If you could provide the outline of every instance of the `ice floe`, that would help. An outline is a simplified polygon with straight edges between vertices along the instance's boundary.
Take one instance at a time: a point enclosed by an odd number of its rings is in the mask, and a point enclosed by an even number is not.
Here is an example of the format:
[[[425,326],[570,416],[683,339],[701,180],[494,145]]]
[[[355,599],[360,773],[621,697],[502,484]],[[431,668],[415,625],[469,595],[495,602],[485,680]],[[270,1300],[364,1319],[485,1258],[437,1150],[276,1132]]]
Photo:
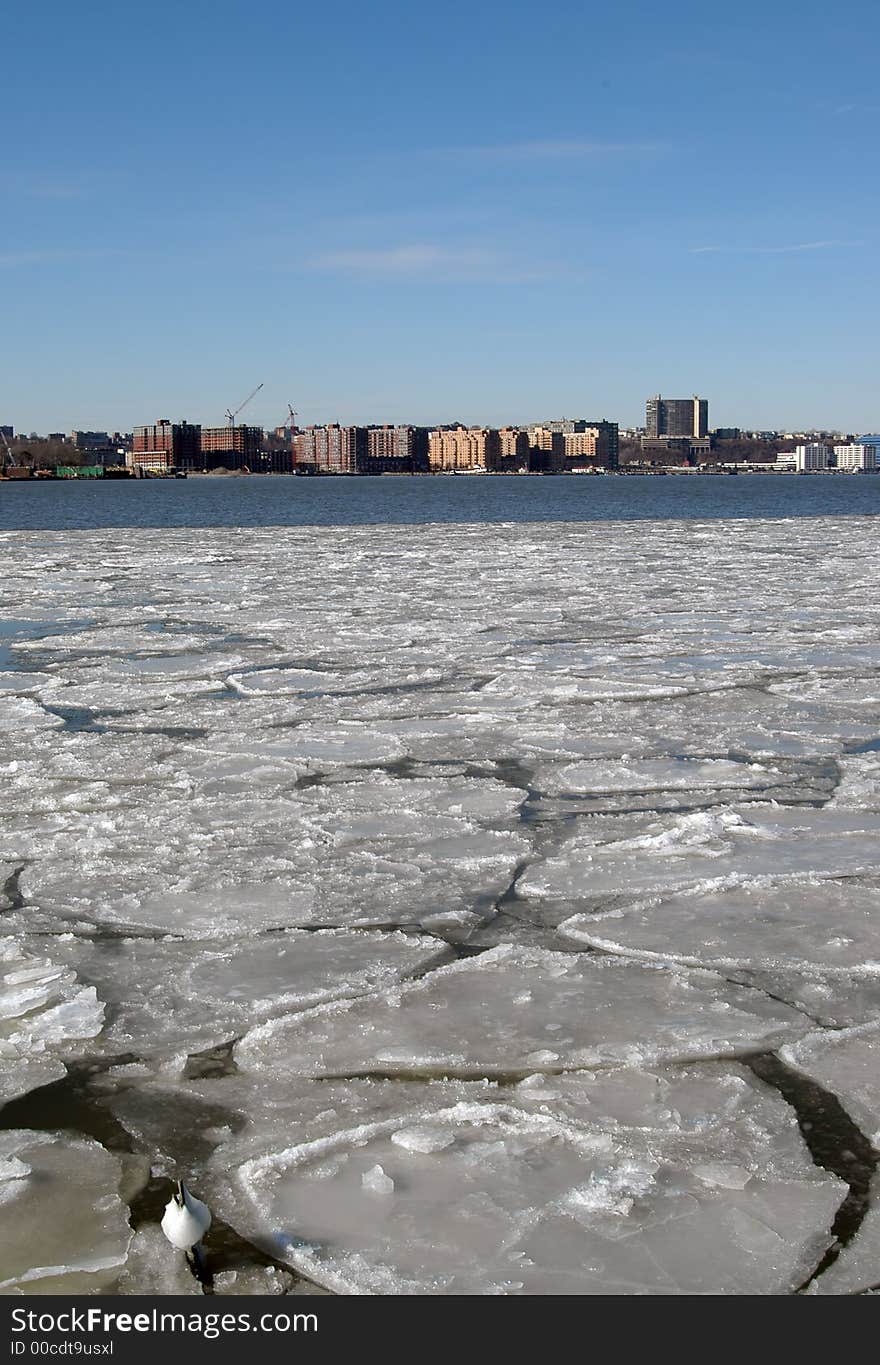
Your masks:
[[[0,1238],[0,1294],[67,1293],[93,1293],[107,1287],[125,1262],[131,1234],[126,1209],[118,1194],[121,1172],[120,1161],[99,1144],[58,1133],[11,1129],[0,1132],[0,1201],[6,1226],[15,1229],[14,1235]]]
[[[75,1056],[100,1033],[103,1023],[103,1006],[93,987],[81,985],[73,970],[42,955],[38,956],[26,952],[17,940],[7,937],[0,941],[0,1103],[61,1078],[66,1074],[64,1059]]]
[[[276,1075],[418,1074],[501,1077],[521,1073],[727,1055],[763,1049],[806,1032],[810,1023],[795,1010],[711,974],[644,965],[625,959],[601,958],[503,946],[431,973],[421,980],[386,993],[382,1000],[343,1001],[252,1030],[236,1048],[236,1061],[243,1070]]]
[[[793,1290],[829,1245],[828,1225],[846,1189],[842,1182],[812,1166],[785,1103],[740,1069],[714,1065],[656,1072],[624,1071],[598,1078],[564,1077],[578,1092],[565,1093],[556,1077],[550,1086],[520,1087],[511,1095],[367,1123],[245,1162],[236,1176],[279,1256],[339,1293],[570,1294],[780,1293]]]

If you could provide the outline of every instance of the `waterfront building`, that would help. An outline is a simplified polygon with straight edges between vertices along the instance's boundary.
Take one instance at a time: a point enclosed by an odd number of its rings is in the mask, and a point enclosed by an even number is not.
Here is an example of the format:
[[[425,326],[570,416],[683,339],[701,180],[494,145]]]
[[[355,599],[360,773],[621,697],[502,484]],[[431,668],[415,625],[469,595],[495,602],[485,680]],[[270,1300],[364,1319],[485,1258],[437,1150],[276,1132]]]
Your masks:
[[[73,431],[70,435],[71,441],[78,450],[88,451],[105,449],[110,446],[111,440],[107,431]]]
[[[554,429],[555,425],[545,424],[529,427],[528,432],[530,449],[564,457],[564,432]]]
[[[294,436],[294,467],[319,473],[350,474],[367,472],[368,454],[368,433],[366,428],[353,426],[344,427],[334,423],[323,426],[309,426]]]
[[[598,466],[611,469],[617,468],[619,463],[619,433],[618,424],[602,419],[598,421],[587,421],[577,425],[581,428],[573,432],[564,434],[564,454],[566,460],[580,460],[589,459]]]
[[[855,471],[863,471],[874,470],[878,467],[876,458],[877,452],[876,446],[863,442],[857,442],[849,444],[839,444],[834,446],[837,468]]]
[[[200,424],[192,424],[182,419],[179,423],[172,423],[167,419],[161,419],[155,423],[135,427],[132,435],[131,450],[125,454],[125,462],[128,467],[158,471],[169,468],[190,470],[202,468],[201,445],[202,430]]]
[[[405,473],[428,472],[428,429],[405,425],[383,425],[367,429],[367,465],[365,473]]]
[[[695,396],[689,399],[663,399],[660,395],[647,399],[646,410],[646,436],[653,439],[664,436],[704,438],[708,433],[708,400]]]
[[[798,472],[810,472],[827,469],[830,463],[830,448],[821,442],[797,445],[795,451],[795,466]]]
[[[563,435],[563,447],[564,457],[568,460],[587,457],[592,459],[597,454],[597,437],[594,430],[579,432],[570,432]]]
[[[880,469],[880,434],[868,434],[856,438],[857,443],[865,446],[869,448],[871,452],[869,458],[873,458],[873,464],[868,466],[869,468]]]
[[[511,470],[527,470],[529,462],[529,434],[525,429],[505,427],[498,430],[499,441],[497,457],[502,467]]]
[[[252,470],[259,468],[263,441],[263,431],[260,427],[241,424],[215,428],[201,428],[201,467],[205,469],[225,468],[232,469],[246,468]]]
[[[500,452],[499,432],[495,429],[461,427],[452,429],[440,429],[429,432],[429,464],[432,472],[443,472],[473,470],[491,470],[496,468]]]
[[[533,469],[562,471],[574,461],[582,467],[586,462],[602,468],[615,469],[619,466],[619,424],[606,420],[562,419],[529,428]]]

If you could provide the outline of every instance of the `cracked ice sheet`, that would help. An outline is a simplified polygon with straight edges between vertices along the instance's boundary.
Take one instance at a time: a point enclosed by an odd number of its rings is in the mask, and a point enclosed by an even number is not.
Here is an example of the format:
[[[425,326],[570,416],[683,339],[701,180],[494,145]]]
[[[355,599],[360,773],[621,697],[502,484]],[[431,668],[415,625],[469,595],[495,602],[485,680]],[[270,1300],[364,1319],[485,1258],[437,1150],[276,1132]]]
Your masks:
[[[323,845],[310,840],[311,848],[291,847],[290,834],[274,836],[251,825],[253,842],[219,831],[199,837],[195,829],[179,854],[166,843],[157,854],[146,844],[121,858],[112,845],[112,827],[103,850],[92,853],[84,830],[79,872],[68,872],[63,848],[72,849],[70,826],[58,833],[59,857],[27,867],[20,880],[22,895],[51,925],[71,927],[70,920],[199,937],[211,934],[251,934],[282,927],[377,926],[399,924],[432,926],[439,915],[472,925],[507,887],[517,864],[530,847],[525,839],[492,830],[448,832],[416,842],[379,840],[374,848]]]
[[[871,1144],[880,1150],[880,1024],[872,1023],[836,1032],[821,1031],[808,1034],[796,1043],[782,1047],[779,1054],[784,1062],[834,1095]]]
[[[221,685],[216,678],[170,677],[148,681],[133,681],[101,672],[96,678],[93,670],[90,674],[75,675],[58,690],[46,698],[51,704],[61,707],[85,708],[94,712],[101,720],[119,713],[161,710],[182,699],[191,702],[193,697],[208,697],[217,694]]]
[[[20,735],[28,733],[60,728],[64,725],[62,719],[48,711],[38,702],[29,697],[13,695],[4,698],[0,713],[0,743],[17,745]],[[7,734],[9,739],[2,738]]]
[[[417,1087],[401,1086],[398,1114],[378,1117],[349,1110],[359,1125],[276,1151],[265,1151],[243,1163],[233,1178],[252,1208],[265,1245],[319,1282],[343,1293],[583,1294],[791,1293],[828,1246],[830,1223],[847,1187],[811,1163],[788,1105],[741,1067],[714,1064],[531,1080],[512,1089],[425,1110],[431,1087],[425,1085],[422,1107],[410,1109]]]
[[[841,1251],[837,1259],[811,1284],[809,1292],[821,1295],[855,1294],[880,1287],[880,1175],[875,1171],[869,1194],[870,1203],[863,1220],[853,1238]]]
[[[771,686],[771,691],[783,696],[814,703],[827,707],[841,707],[861,710],[865,708],[874,716],[880,719],[880,675],[866,678],[857,677],[825,677],[798,679],[792,682],[776,683]],[[876,668],[878,659],[872,660]]]
[[[353,669],[345,672],[326,670],[280,667],[234,674],[227,679],[227,685],[243,697],[271,695],[314,696],[367,692],[372,688],[382,688],[388,684],[388,671],[384,660],[377,660],[378,667],[371,669]],[[444,675],[437,667],[417,668],[405,667],[394,676],[394,687],[434,683],[442,680]]]
[[[41,839],[20,831],[13,851],[34,856],[42,843],[43,858],[21,876],[21,894],[45,916],[86,921],[200,937],[208,933],[258,932],[287,925],[431,923],[438,914],[476,923],[475,907],[486,907],[506,889],[520,860],[530,851],[529,841],[511,830],[486,827],[481,821],[506,824],[521,801],[521,792],[485,779],[399,780],[370,776],[359,782],[348,780],[315,786],[291,796],[270,793],[259,799],[253,787],[239,794],[228,784],[219,803],[213,793],[175,802],[144,797],[135,821],[130,807],[78,822],[71,817],[53,831],[43,827]],[[72,850],[78,852],[78,871],[67,870]],[[255,780],[269,759],[259,754]],[[186,757],[193,777],[199,764]]]
[[[727,891],[677,896],[604,914],[574,916],[559,926],[561,935],[605,951],[714,969],[745,968],[767,973],[800,971],[824,977],[860,976],[880,980],[880,894],[875,886],[829,882],[776,887],[746,886]]]
[[[169,742],[166,737],[123,737],[109,746],[104,736],[91,733],[57,736],[47,744],[44,734],[27,748],[17,750],[18,757],[7,763],[0,763],[0,815],[7,817],[73,812],[138,804],[146,791],[172,793],[176,787],[178,797],[187,790],[187,782],[176,763],[169,762]],[[48,851],[41,846],[36,852]]]
[[[57,688],[59,682],[58,678],[48,673],[37,671],[28,672],[22,671],[0,671],[0,692],[5,698],[10,695],[39,697],[50,692],[53,688]]]
[[[549,795],[564,793],[655,793],[694,788],[712,791],[732,789],[763,789],[780,784],[783,775],[779,769],[755,763],[744,763],[721,759],[657,759],[634,762],[623,755],[615,762],[587,762],[539,768],[535,774],[534,785],[538,790]]]
[[[607,912],[579,914],[561,922],[556,931],[562,940],[643,960],[666,961],[716,970],[789,1002],[823,1025],[846,1027],[880,1018],[880,892],[870,884],[826,882],[780,886],[754,885],[723,891],[683,894]]]
[[[95,655],[112,661],[116,655],[124,658],[136,652],[139,656],[156,655],[168,655],[172,650],[182,655],[203,648],[210,648],[216,641],[211,637],[145,630],[146,621],[133,624],[113,626],[96,624],[82,630],[71,630],[59,635],[46,635],[36,639],[26,639],[17,641],[15,647],[25,658],[30,653],[55,656],[56,662],[66,662],[72,657]]]
[[[517,886],[518,895],[525,898],[552,899],[654,893],[681,889],[739,884],[761,879],[775,881],[862,875],[880,872],[880,814],[860,811],[735,807],[662,819],[648,819],[633,825],[633,836],[600,845],[584,835],[569,841],[557,857],[529,868]]]
[[[188,1055],[220,1045],[263,1020],[312,1007],[320,1002],[392,988],[403,978],[442,960],[449,951],[437,940],[403,935],[334,931],[273,933],[255,940],[174,942],[61,936],[51,941],[54,958],[75,971],[78,979],[94,989],[106,1009],[106,1024],[91,1053],[106,1056],[134,1053],[143,1060],[183,1066]]]
[[[842,758],[839,763],[842,778],[829,805],[842,808],[864,808],[880,810],[880,752]]]
[[[603,958],[501,946],[387,993],[386,997],[336,1003],[254,1029],[236,1047],[235,1058],[242,1071],[279,1077],[366,1074],[504,1076],[519,1073],[733,1055],[767,1048],[805,1033],[810,1021],[793,1009],[706,972],[657,967],[620,958]]]
[[[65,1076],[66,1070],[63,1059],[77,1055],[101,1032],[104,1008],[93,988],[82,985],[67,966],[46,957],[42,944],[37,949],[38,955],[26,952],[17,940],[10,937],[0,940],[0,1104]]]
[[[627,733],[630,741],[621,751],[636,757],[666,752],[691,755],[714,754],[725,756],[731,751],[759,760],[790,756],[838,755],[847,743],[870,739],[877,731],[864,717],[849,717],[836,710],[769,694],[757,688],[743,687],[671,700],[658,699],[649,704],[601,702],[590,711],[590,732]]]
[[[106,1287],[125,1262],[131,1234],[126,1210],[117,1193],[121,1176],[120,1160],[94,1141],[73,1138],[68,1134],[11,1129],[0,1133],[0,1204],[7,1225],[15,1228],[15,1236],[0,1239],[0,1294],[67,1293],[91,1293]]]

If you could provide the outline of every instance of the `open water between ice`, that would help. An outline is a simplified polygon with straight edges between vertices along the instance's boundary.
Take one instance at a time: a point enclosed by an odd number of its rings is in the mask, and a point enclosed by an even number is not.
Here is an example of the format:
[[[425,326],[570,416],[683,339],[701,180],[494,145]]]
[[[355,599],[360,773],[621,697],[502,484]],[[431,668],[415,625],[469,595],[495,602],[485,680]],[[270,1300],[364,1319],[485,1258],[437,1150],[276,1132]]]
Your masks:
[[[0,1293],[201,1293],[157,1228],[172,1178],[183,1177],[216,1217],[207,1245],[217,1293],[541,1294],[858,1293],[880,1284],[877,1154],[880,1135],[880,615],[877,597],[878,523],[871,513],[761,517],[734,511],[682,518],[443,520],[431,524],[45,528],[0,533],[4,626],[0,675]],[[223,480],[225,498],[259,480]]]

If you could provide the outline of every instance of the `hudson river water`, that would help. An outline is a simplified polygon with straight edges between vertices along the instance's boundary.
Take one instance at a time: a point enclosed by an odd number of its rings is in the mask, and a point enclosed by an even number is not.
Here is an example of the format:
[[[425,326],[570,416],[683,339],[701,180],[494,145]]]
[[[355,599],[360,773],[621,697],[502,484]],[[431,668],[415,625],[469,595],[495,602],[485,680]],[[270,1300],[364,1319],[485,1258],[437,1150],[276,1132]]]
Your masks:
[[[791,517],[880,514],[880,476],[782,476],[761,474],[736,476],[598,477],[524,477],[520,476],[300,478],[285,476],[195,477],[184,480],[0,483],[0,529],[90,529],[136,527],[251,527],[266,526],[593,521]]]

